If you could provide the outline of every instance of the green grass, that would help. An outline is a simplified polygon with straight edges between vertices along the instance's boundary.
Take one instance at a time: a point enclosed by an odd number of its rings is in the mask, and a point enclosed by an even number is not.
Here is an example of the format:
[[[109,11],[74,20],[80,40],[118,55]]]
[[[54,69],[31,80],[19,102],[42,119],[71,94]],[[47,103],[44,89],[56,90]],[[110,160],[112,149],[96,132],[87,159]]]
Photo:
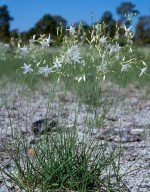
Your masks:
[[[112,66],[112,70],[114,71],[114,74],[113,74],[108,77],[111,77],[111,81],[114,81],[114,83],[119,84],[124,87],[127,85],[132,84],[134,84],[140,88],[144,87],[142,86],[148,87],[149,85],[149,79],[150,79],[149,75],[144,75],[140,77],[139,78],[140,70],[138,67],[142,68],[143,66],[141,60],[144,60],[148,67],[147,72],[147,74],[150,74],[150,55],[148,51],[150,51],[145,47],[144,49],[139,47],[133,46],[133,50],[132,57],[135,58],[136,58],[136,63],[137,64],[133,64],[133,68],[129,69],[130,70],[126,73],[120,73],[120,67],[117,63]],[[126,58],[128,58],[128,55],[125,55]],[[135,66],[136,65],[136,68]]]
[[[16,140],[15,150],[18,149],[18,151],[16,151],[16,155],[10,156],[15,163],[17,172],[12,174],[7,169],[3,169],[4,173],[14,181],[20,188],[24,189],[28,192],[39,188],[41,192],[52,191],[62,191],[60,190],[69,191],[91,192],[94,191],[104,191],[102,192],[110,191],[115,192],[111,186],[110,178],[112,173],[117,177],[119,177],[118,173],[116,170],[117,164],[116,166],[115,160],[118,155],[118,152],[110,151],[106,142],[102,144],[95,144],[91,142],[86,142],[83,144],[77,143],[76,132],[75,134],[74,130],[67,132],[58,132],[51,135],[42,136],[44,137],[36,144],[31,149],[37,152],[33,156],[27,152],[26,143],[23,139]],[[120,183],[116,181],[116,187]],[[106,169],[111,169],[111,173]]]
[[[140,70],[139,68],[135,67],[134,68],[129,70],[128,73],[124,73],[124,74],[120,73],[120,67],[117,63],[117,62],[113,64],[111,70],[112,68],[113,73],[108,73],[110,74],[106,75],[112,81],[120,85],[124,85],[124,80],[122,79],[126,79],[126,83],[128,84],[133,83],[137,83],[142,86],[145,85],[149,85],[149,76],[147,75],[143,75],[143,76],[139,78]],[[23,63],[27,63],[26,58],[18,58],[12,53],[5,53],[6,60],[0,60],[0,78],[4,77],[8,77],[12,79],[16,79],[16,77],[20,79],[22,78],[22,71],[21,67],[23,66]],[[146,47],[142,48],[138,47],[133,47],[133,51],[132,56],[136,58],[137,60],[136,66],[142,67],[142,63],[141,60],[145,58],[145,63],[147,63],[149,67],[150,57],[150,55],[146,55],[148,54],[148,50]],[[85,69],[86,78],[88,82],[86,83],[85,82],[85,87],[91,87],[91,91],[93,92],[95,82],[96,82],[95,78],[96,74],[96,72],[89,62],[87,57],[86,61],[86,65],[87,65]],[[51,74],[46,78],[45,78],[41,75],[33,75],[32,82],[33,80],[32,85],[37,82],[38,82],[42,79],[43,80],[50,81],[53,79],[57,78],[56,75]],[[79,70],[77,66],[75,70],[70,68],[71,69],[64,68],[64,71],[69,74],[70,74],[70,80],[76,84],[72,77],[77,77],[80,73],[80,68]],[[52,53],[51,51],[45,53],[45,55],[43,56],[46,61],[46,63],[52,63],[53,55],[54,53],[56,56],[59,51],[59,47],[58,49],[54,49]],[[32,78],[29,76],[27,76],[26,79],[27,82],[30,82],[29,78]],[[36,64],[32,62],[32,65],[34,69],[36,65]],[[148,66],[148,69],[147,74],[150,74],[150,69]],[[69,81],[66,77],[63,80]],[[128,58],[128,55],[125,55],[126,58]],[[87,86],[86,84],[91,85],[92,86]],[[86,91],[90,91],[90,89]],[[73,86],[72,83],[71,86]],[[135,65],[134,63],[133,66]]]

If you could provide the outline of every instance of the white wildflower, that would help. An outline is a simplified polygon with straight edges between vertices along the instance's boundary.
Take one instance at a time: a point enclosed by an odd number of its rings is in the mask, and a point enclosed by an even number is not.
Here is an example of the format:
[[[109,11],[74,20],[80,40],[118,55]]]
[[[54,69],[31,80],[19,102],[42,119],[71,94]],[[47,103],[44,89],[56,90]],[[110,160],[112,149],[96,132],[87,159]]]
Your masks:
[[[79,49],[78,45],[73,45],[72,47],[68,49],[67,53],[69,54],[73,54],[71,53],[75,52],[79,51]]]
[[[112,49],[113,45],[109,43],[108,45],[107,43],[107,49],[110,51]]]
[[[25,45],[23,48],[20,48],[21,54],[21,55],[26,56],[28,53],[28,49]]]
[[[62,61],[56,57],[55,61],[53,62],[54,66],[51,68],[57,68],[58,70],[58,68],[62,67],[61,61],[62,63]]]
[[[50,36],[50,35],[49,33],[49,37],[44,39],[40,42],[43,48],[47,47],[51,46],[50,45],[53,41]]]
[[[40,67],[38,73],[40,74],[44,74],[44,75],[46,78],[51,71],[52,73],[52,68],[49,68],[48,65],[45,67]]]
[[[121,48],[117,42],[116,45],[112,45],[112,46],[109,53],[110,55],[113,54],[118,54]]]
[[[100,65],[102,66],[98,66],[96,67],[99,73],[100,72],[105,73],[107,69],[105,65]]]
[[[147,67],[145,67],[141,69],[141,73],[140,73],[139,77],[146,73],[147,69]]]
[[[44,39],[41,43],[43,49],[44,48],[49,47],[49,45]]]
[[[36,35],[33,35],[32,39],[29,39],[30,46],[33,48],[34,44],[36,41]]]
[[[79,63],[80,63],[80,59],[81,59],[79,51],[78,53],[77,51],[74,55],[73,53],[72,60],[75,64],[76,62]]]
[[[106,42],[107,37],[102,36],[99,41],[102,46],[107,42],[107,40]]]
[[[122,64],[121,72],[128,71],[128,70],[130,67],[130,65],[128,64],[124,64],[123,66]]]
[[[107,71],[107,67],[105,61],[104,63],[103,59],[101,65],[96,67],[99,73],[100,72],[105,73]]]
[[[96,23],[95,28],[97,31],[101,31],[101,24],[97,24]]]
[[[51,39],[51,37],[49,33],[49,37],[45,39],[48,44],[50,44],[54,41]]]
[[[34,72],[33,71],[32,67],[31,69],[31,64],[27,65],[29,64],[24,63],[24,66],[20,68],[24,69],[23,74],[30,73]]]
[[[131,36],[132,32],[131,30],[132,26],[131,25],[128,29],[124,24],[125,36],[126,37]]]
[[[81,63],[80,59],[83,57],[80,57],[80,54],[78,45],[75,45],[73,46],[69,49],[68,50],[65,55],[66,57],[65,56],[66,60],[66,63],[69,63],[73,61],[74,63],[78,62],[76,63]]]
[[[65,29],[68,31],[72,34],[75,34],[76,30],[75,32],[75,27],[71,26],[70,25],[69,29]]]

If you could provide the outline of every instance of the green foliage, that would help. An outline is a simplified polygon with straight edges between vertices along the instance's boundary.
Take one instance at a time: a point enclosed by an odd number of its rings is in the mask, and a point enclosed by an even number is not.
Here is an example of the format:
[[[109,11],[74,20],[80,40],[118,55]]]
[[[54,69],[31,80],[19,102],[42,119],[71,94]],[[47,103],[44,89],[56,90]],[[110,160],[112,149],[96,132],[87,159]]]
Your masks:
[[[139,14],[139,11],[134,9],[135,7],[135,5],[130,2],[122,2],[120,6],[118,7],[117,8],[117,13],[120,17],[120,21],[121,23],[125,23],[126,26],[129,27],[131,23],[130,24],[130,20],[126,20],[126,16],[131,15],[135,15]]]
[[[138,22],[136,26],[136,37],[137,41],[145,44],[150,44],[150,16],[143,16],[141,17],[140,17]]]
[[[102,17],[101,22],[104,22],[106,24],[106,28],[105,31],[108,36],[113,37],[114,37],[116,30],[116,24],[115,20],[114,20],[111,12],[108,11],[104,12],[104,13]]]
[[[65,30],[67,25],[67,21],[62,17],[58,15],[57,16],[53,16],[53,18],[57,25],[57,27],[60,26],[60,22],[61,23],[63,31],[64,30]]]
[[[1,41],[8,42],[10,37],[10,30],[9,32],[10,25],[10,21],[14,19],[9,15],[8,7],[5,5],[4,5],[0,7],[0,37]]]
[[[97,144],[91,141],[86,141],[86,137],[82,144],[78,143],[76,135],[76,130],[75,132],[74,127],[71,131],[54,133],[50,135],[46,135],[37,142],[33,147],[29,149],[26,142],[23,138],[16,138],[15,149],[19,150],[13,155],[11,157],[14,162],[16,166],[16,172],[10,174],[7,169],[3,169],[4,173],[14,181],[20,188],[30,191],[38,189],[42,192],[45,192],[51,190],[53,191],[58,190],[88,192],[95,190],[96,191],[107,191],[107,189],[111,190],[111,189],[108,177],[109,177],[109,173],[106,172],[108,168],[115,164],[115,158],[118,156],[117,151],[110,151],[106,142],[101,144]],[[24,155],[20,154],[24,151]],[[117,176],[115,171],[113,174]],[[59,129],[63,130],[64,128]]]

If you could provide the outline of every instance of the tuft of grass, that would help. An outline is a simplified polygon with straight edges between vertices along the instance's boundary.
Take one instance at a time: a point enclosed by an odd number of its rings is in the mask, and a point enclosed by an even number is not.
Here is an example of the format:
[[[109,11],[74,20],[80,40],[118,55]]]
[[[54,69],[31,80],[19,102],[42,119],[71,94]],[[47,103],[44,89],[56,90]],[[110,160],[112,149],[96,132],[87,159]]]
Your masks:
[[[116,168],[115,164],[115,160],[118,156],[118,151],[110,151],[108,144],[104,142],[100,144],[89,141],[87,143],[86,138],[81,142],[78,141],[77,134],[74,128],[73,130],[65,132],[57,132],[50,135],[46,134],[36,144],[29,148],[24,138],[19,139],[17,138],[14,146],[15,154],[11,155],[12,160],[15,165],[15,171],[10,173],[7,169],[3,168],[3,173],[13,181],[18,186],[26,191],[33,191],[37,189],[42,192],[51,191],[63,191],[78,191],[82,192],[103,191],[115,191],[110,179],[112,175],[116,175],[116,179],[118,177],[115,168],[113,171],[112,167]],[[115,185],[119,185],[117,180]],[[107,171],[112,168],[112,171]]]

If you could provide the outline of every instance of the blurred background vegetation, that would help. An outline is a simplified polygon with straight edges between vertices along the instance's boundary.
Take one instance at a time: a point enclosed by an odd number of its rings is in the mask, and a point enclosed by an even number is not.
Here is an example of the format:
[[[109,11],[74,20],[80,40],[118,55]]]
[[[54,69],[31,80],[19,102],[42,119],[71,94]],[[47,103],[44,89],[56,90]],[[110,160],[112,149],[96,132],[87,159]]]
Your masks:
[[[10,30],[10,22],[14,20],[16,18],[13,18],[9,12],[9,8],[5,5],[4,5],[0,7],[0,41],[2,42],[6,42],[8,43],[12,37],[18,39],[21,35],[21,39],[26,42],[28,42],[30,38],[34,35],[38,36],[41,34],[49,34],[49,32],[54,40],[55,40],[57,35],[57,27],[60,26],[60,22],[62,25],[63,32],[64,34],[66,30],[67,23],[66,19],[59,15],[55,16],[48,14],[43,15],[43,16],[32,28],[27,31],[26,31],[19,33],[17,29],[13,30]],[[130,2],[122,2],[119,7],[115,8],[119,18],[116,22],[113,18],[113,14],[109,11],[105,11],[103,14],[102,18],[99,19],[99,23],[104,22],[107,24],[106,33],[109,35],[113,36],[115,32],[116,27],[116,23],[120,25],[124,23],[128,28],[130,24],[130,20],[126,20],[126,15],[131,14],[140,14],[140,12],[136,9],[136,5],[135,5]],[[135,34],[133,40],[135,43],[141,45],[146,44],[150,44],[150,15],[143,15],[141,16],[140,16],[138,21],[136,25]],[[90,30],[92,29],[92,25],[90,26],[83,21],[83,27],[87,35],[88,35]],[[78,26],[80,22],[76,22],[73,26]]]

